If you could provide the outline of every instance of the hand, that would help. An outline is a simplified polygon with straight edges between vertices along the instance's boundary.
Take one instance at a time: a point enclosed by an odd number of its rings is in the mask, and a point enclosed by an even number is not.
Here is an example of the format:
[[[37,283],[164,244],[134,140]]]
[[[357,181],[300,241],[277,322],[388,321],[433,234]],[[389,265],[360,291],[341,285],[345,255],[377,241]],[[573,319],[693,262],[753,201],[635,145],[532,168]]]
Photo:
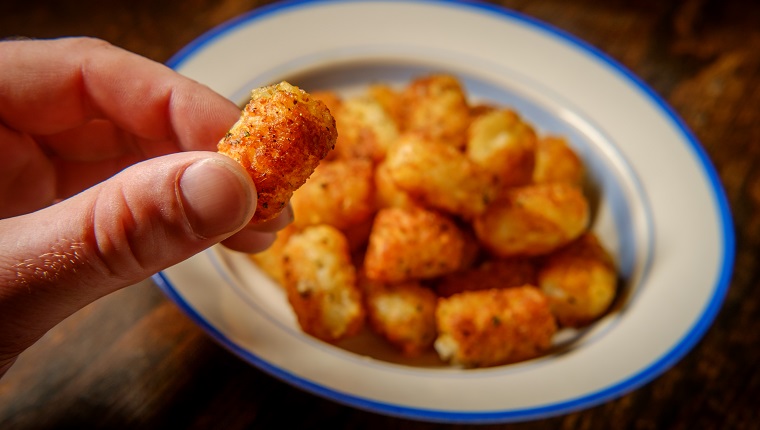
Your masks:
[[[57,323],[91,301],[127,285],[131,285],[220,242],[239,251],[254,252],[266,248],[274,240],[274,232],[289,222],[289,212],[265,226],[247,227],[256,206],[256,189],[243,168],[227,157],[215,153],[216,143],[241,114],[238,107],[208,88],[178,74],[164,66],[97,40],[76,38],[45,41],[0,41],[0,62],[4,65],[0,82],[0,251],[0,377],[21,352]]]

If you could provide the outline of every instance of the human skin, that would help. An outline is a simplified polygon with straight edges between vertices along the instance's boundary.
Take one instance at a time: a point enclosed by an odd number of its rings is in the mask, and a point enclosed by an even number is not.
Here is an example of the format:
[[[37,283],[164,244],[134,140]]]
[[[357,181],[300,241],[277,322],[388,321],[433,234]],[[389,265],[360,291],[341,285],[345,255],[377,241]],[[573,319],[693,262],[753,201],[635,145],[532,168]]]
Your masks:
[[[241,111],[230,100],[160,64],[95,39],[68,39],[0,42],[0,163],[0,377],[6,372],[18,355],[56,324],[85,305],[120,288],[134,284],[219,242],[241,252],[257,252],[271,245],[275,232],[292,220],[292,213],[286,209],[279,218],[254,226],[249,223],[255,211],[257,195],[254,184],[240,165],[215,151],[218,140],[237,119]]]

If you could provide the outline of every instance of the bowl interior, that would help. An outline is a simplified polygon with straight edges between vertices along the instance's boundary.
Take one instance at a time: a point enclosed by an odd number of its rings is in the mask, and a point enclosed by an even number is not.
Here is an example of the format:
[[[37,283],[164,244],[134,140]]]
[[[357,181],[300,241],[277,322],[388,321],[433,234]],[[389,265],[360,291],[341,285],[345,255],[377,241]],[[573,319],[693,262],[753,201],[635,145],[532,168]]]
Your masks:
[[[515,109],[542,134],[555,134],[565,136],[584,161],[587,171],[586,193],[591,203],[593,215],[591,228],[612,254],[617,264],[620,277],[620,291],[616,304],[606,317],[589,327],[581,330],[563,329],[558,335],[550,355],[565,353],[603,335],[626,312],[646,276],[653,248],[653,232],[649,206],[635,173],[616,146],[605,134],[603,129],[587,118],[569,102],[564,101],[528,77],[518,75],[499,80],[466,68],[458,69],[448,66],[442,71],[436,65],[406,60],[377,60],[346,61],[324,66],[316,66],[283,74],[269,81],[252,80],[239,88],[231,98],[244,105],[252,88],[284,79],[308,91],[333,90],[347,97],[361,93],[372,83],[384,83],[393,86],[403,86],[415,77],[434,72],[452,73],[461,80],[471,103],[488,103]],[[281,288],[262,272],[246,256],[220,250],[216,254],[220,270],[227,270],[235,279],[235,289],[245,302],[288,331],[303,336]],[[433,352],[416,358],[401,357],[395,350],[367,330],[358,336],[339,343],[338,347],[359,355],[402,365],[429,367],[444,366]]]

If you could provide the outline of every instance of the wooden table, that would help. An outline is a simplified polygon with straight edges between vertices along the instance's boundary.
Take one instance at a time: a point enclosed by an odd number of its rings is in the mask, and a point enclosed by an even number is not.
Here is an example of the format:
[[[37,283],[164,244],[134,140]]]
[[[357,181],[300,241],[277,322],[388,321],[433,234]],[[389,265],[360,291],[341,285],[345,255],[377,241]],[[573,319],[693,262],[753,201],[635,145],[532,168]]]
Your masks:
[[[584,429],[633,428],[637,429],[760,428],[760,273],[756,263],[760,256],[760,132],[760,3],[743,1],[687,0],[676,1],[504,0],[496,3],[548,22],[593,44],[632,70],[675,108],[705,147],[723,181],[735,218],[737,237],[736,265],[731,287],[715,323],[692,352],[665,374],[627,396],[590,409],[541,421],[492,427],[523,429]],[[0,428],[289,428],[428,429],[446,426],[387,417],[343,406],[293,388],[244,363],[211,340],[152,284],[148,280],[94,303],[61,324],[25,353],[0,383]],[[138,1],[104,2],[93,0],[74,2],[4,0],[0,5],[0,37],[21,36],[44,38],[71,35],[93,35],[163,63],[190,41],[220,23],[267,2],[194,0],[181,2]]]

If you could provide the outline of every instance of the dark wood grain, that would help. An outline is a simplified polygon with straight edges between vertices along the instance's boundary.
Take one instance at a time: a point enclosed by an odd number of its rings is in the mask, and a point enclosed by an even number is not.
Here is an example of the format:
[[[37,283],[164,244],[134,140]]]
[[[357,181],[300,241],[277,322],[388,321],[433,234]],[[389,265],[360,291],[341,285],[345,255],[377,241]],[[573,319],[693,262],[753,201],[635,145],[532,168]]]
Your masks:
[[[529,429],[760,429],[760,269],[760,215],[760,2],[693,0],[672,1],[506,0],[493,3],[533,16],[582,39],[623,64],[661,95],[691,128],[713,162],[726,189],[736,225],[737,245],[735,271],[724,305],[710,330],[687,356],[659,378],[629,394],[599,406],[560,417],[517,424],[486,426],[492,428]],[[91,428],[284,428],[395,429],[471,428],[465,425],[430,424],[382,416],[333,403],[291,387],[255,369],[214,343],[148,280],[100,300],[67,319],[26,352],[0,383],[0,429]],[[0,37],[44,38],[77,35],[96,36],[163,63],[191,40],[225,21],[269,2],[224,0],[77,2],[4,0],[0,5]]]

